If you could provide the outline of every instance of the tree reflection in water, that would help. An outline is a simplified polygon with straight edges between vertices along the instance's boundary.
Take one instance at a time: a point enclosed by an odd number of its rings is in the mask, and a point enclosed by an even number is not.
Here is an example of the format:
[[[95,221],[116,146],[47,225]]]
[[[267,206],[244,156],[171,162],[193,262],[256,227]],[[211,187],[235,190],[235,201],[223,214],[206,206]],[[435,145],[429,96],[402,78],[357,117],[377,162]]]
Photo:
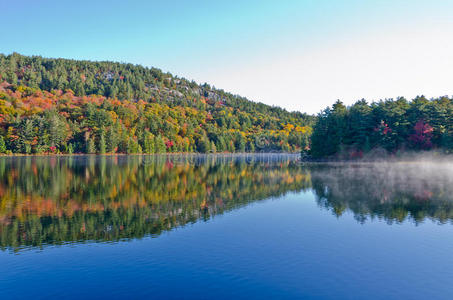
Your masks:
[[[114,241],[158,235],[164,231],[200,220],[206,220],[215,215],[264,199],[282,196],[288,192],[314,191],[318,205],[333,211],[339,217],[346,211],[351,211],[360,223],[376,218],[383,219],[390,223],[408,220],[417,223],[429,218],[441,223],[449,222],[453,217],[453,176],[450,166],[434,164],[324,164],[304,165],[297,160],[297,156],[285,155],[176,155],[164,156],[92,156],[0,158],[0,248],[17,251],[21,249],[68,243]]]
[[[312,184],[319,206],[331,209],[335,215],[340,216],[346,211],[352,211],[356,220],[361,223],[374,218],[385,219],[389,224],[409,220],[417,224],[428,218],[440,223],[450,222],[453,218],[453,165],[442,163],[414,163],[380,163],[358,164],[335,164],[319,165],[311,168]]]
[[[25,247],[88,241],[116,241],[124,239],[138,238],[149,235],[156,236],[166,230],[202,219],[206,220],[213,216],[258,200],[282,195],[289,191],[299,191],[310,187],[310,177],[293,155],[244,155],[230,155],[176,156],[102,156],[0,158],[0,235],[2,248],[18,250]]]

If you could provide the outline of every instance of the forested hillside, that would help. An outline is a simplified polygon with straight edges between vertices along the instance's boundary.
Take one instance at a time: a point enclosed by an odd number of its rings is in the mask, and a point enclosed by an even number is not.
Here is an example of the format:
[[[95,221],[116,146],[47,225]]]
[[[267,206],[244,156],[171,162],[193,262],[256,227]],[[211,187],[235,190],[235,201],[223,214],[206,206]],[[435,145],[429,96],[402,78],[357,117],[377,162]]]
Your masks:
[[[37,56],[29,57],[15,53],[7,56],[0,54],[0,153],[152,153],[175,152],[225,152],[284,151],[299,151],[308,147],[314,117],[250,101],[242,97],[228,93],[205,84],[200,86],[194,82],[165,73],[158,69],[123,63],[81,61],[62,59],[48,59]]]
[[[371,151],[377,154],[391,154],[400,151],[415,151],[437,149],[446,152],[453,152],[453,99],[445,97],[429,100],[421,96],[410,101],[401,98],[368,104],[365,100],[358,101],[354,105],[347,107],[339,101],[321,113],[315,125],[311,141],[311,154],[315,157],[339,157],[347,159],[358,158]]]

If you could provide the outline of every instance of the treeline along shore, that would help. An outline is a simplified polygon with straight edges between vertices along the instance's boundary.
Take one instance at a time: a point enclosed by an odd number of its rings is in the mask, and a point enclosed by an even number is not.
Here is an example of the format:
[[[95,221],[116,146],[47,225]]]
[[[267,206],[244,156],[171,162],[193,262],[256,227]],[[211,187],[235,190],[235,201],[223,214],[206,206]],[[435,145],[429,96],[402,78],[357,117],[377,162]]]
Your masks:
[[[361,100],[348,107],[338,100],[331,108],[326,109],[319,114],[311,136],[311,148],[309,153],[312,159],[324,159],[343,160],[367,158],[395,156],[434,150],[439,153],[451,153],[453,149],[453,100],[446,96],[428,100],[423,95],[409,101],[404,98],[390,99],[369,104],[365,100]]]
[[[0,54],[0,154],[28,155],[85,153],[90,154],[184,153],[251,152],[300,152],[310,160],[347,160],[379,156],[383,157],[400,153],[433,150],[444,153],[451,153],[453,149],[453,100],[447,96],[431,99],[420,96],[410,101],[404,98],[390,99],[371,103],[361,100],[348,107],[339,101],[316,116],[295,112],[289,112],[281,108],[251,101],[243,97],[229,93],[206,84],[199,84],[156,69],[126,63],[85,61],[43,58],[39,56],[25,56],[15,53],[8,55]]]
[[[0,153],[38,154],[43,153],[155,153],[190,152],[210,153],[217,152],[247,152],[266,151],[297,152],[309,147],[309,138],[315,117],[297,112],[289,112],[284,109],[250,101],[245,98],[225,92],[206,84],[200,85],[157,69],[122,63],[81,61],[62,59],[48,59],[37,56],[29,57],[15,53],[7,56],[0,54]]]

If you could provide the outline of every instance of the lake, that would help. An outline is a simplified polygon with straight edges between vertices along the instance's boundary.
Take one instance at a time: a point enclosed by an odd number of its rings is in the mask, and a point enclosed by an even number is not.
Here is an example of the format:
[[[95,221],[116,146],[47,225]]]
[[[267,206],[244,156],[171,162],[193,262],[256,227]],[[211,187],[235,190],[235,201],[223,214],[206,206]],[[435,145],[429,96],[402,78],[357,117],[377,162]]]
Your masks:
[[[0,299],[21,298],[102,298],[229,299],[234,298],[271,299],[298,298],[321,299],[450,299],[453,292],[453,165],[446,163],[417,163],[307,164],[300,162],[297,155],[251,155],[88,156],[0,158]]]

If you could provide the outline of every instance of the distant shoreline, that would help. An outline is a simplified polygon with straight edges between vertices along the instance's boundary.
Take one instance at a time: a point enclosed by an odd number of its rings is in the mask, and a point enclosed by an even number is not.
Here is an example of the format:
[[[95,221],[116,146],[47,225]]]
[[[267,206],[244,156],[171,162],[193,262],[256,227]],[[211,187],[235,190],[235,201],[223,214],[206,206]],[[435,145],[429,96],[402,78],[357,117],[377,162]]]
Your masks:
[[[0,154],[0,158],[3,157],[66,157],[85,156],[89,157],[114,156],[165,156],[194,155],[210,155],[215,156],[226,155],[230,156],[253,155],[300,155],[300,152],[249,152],[233,153],[229,152],[213,153],[207,153],[185,152],[173,152],[169,153],[115,153],[95,154],[79,153],[69,154],[65,153],[57,154],[19,154],[21,153],[13,154]]]

